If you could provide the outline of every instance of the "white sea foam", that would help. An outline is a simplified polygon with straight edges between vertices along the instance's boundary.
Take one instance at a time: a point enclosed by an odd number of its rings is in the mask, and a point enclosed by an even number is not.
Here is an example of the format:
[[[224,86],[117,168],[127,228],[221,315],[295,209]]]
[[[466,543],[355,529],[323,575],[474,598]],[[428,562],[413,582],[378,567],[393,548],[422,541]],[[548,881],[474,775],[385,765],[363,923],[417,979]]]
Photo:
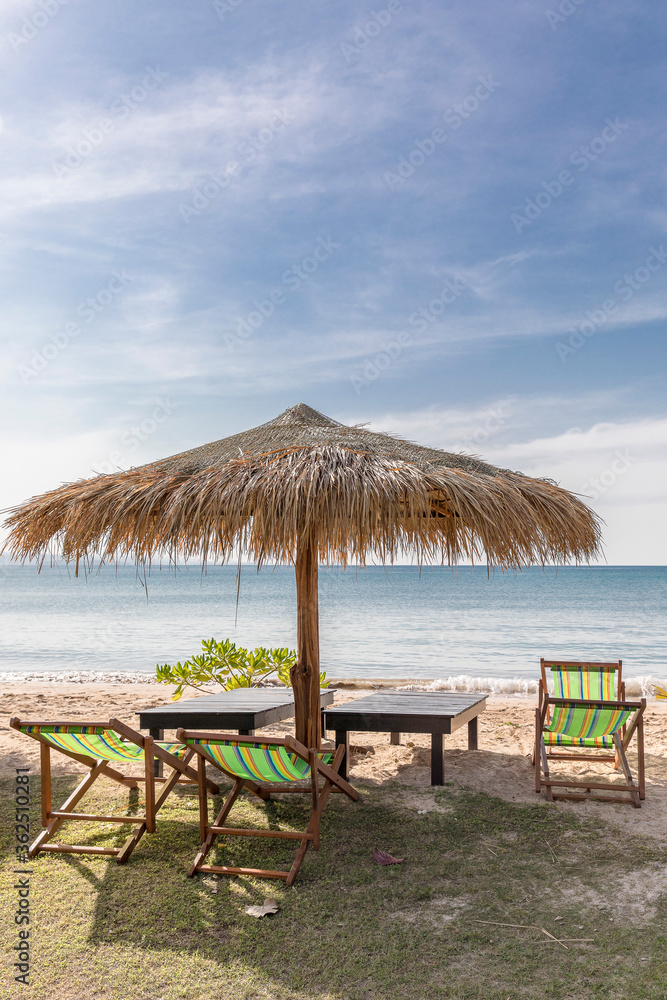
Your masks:
[[[119,684],[157,684],[155,676],[149,673],[138,671],[115,671],[89,670],[73,671],[64,670],[60,671],[30,671],[24,672],[14,671],[0,672],[0,681],[7,683],[70,683],[81,684],[96,683]]]
[[[667,689],[667,680],[652,676],[646,675],[628,678],[625,678],[626,694],[626,698],[649,697],[653,697],[655,693],[654,685],[658,685],[663,690]]]
[[[137,671],[122,671],[84,670],[78,671],[65,670],[61,671],[14,671],[0,672],[0,681],[7,683],[69,683],[82,684],[95,683],[118,684],[158,684],[155,675],[147,672]],[[284,686],[280,681],[270,678],[259,685],[263,687],[279,687]],[[215,693],[215,688],[206,693]]]
[[[461,674],[418,684],[401,685],[398,690],[415,690],[489,693],[498,696],[514,696],[537,695],[539,679],[496,677],[480,677]],[[667,682],[654,676],[645,675],[625,679],[626,698],[637,698],[642,697],[651,698],[655,696],[655,684],[667,690]]]
[[[476,676],[460,674],[453,676],[406,684],[397,683],[395,689],[402,691],[442,691],[484,693],[502,697],[538,695],[538,678]],[[118,684],[158,684],[153,673],[138,671],[102,670],[63,670],[59,671],[14,671],[0,672],[0,679],[6,683],[63,683],[84,684],[95,683]],[[667,690],[667,680],[648,675],[625,678],[627,698],[655,698],[655,685]],[[373,686],[374,681],[383,687],[392,685],[391,678],[356,678],[356,684]],[[350,681],[340,680],[341,686],[347,687]],[[331,679],[331,685],[335,688],[338,681]]]
[[[464,674],[417,683],[406,684],[398,686],[396,690],[407,691],[443,691],[481,693],[492,694],[500,696],[520,696],[537,694],[538,686],[538,679],[473,676]]]

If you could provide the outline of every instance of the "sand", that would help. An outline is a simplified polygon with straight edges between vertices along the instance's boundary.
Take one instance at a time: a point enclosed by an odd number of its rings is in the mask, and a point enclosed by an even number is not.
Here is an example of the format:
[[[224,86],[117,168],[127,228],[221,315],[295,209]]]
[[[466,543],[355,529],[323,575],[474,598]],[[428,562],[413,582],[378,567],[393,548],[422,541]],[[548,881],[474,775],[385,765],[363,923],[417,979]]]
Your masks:
[[[0,776],[14,776],[16,766],[39,771],[39,748],[36,742],[8,728],[10,716],[43,721],[104,721],[116,716],[132,726],[138,726],[137,711],[169,702],[172,689],[155,683],[80,683],[8,682],[0,695]],[[467,727],[445,739],[445,780],[516,803],[544,802],[544,794],[538,797],[534,790],[534,772],[530,760],[533,739],[535,699],[531,697],[491,698],[479,720],[479,752],[466,750]],[[422,734],[401,734],[401,746],[390,745],[388,733],[351,733],[351,781],[378,784],[395,781],[400,782],[402,802],[417,813],[447,807],[437,804],[430,785],[430,737]],[[573,811],[576,815],[600,818],[629,833],[640,834],[667,843],[667,703],[650,701],[645,716],[646,774],[646,798],[639,810],[626,805],[595,802],[559,803],[553,808]],[[564,765],[566,775],[597,773],[610,776],[611,768],[574,763]],[[71,773],[84,768],[55,754],[52,759],[54,773]],[[347,688],[337,690],[336,705],[368,693],[368,687],[358,690]],[[279,735],[293,731],[290,720],[265,729],[261,733]],[[634,771],[637,756],[632,751],[628,756]]]

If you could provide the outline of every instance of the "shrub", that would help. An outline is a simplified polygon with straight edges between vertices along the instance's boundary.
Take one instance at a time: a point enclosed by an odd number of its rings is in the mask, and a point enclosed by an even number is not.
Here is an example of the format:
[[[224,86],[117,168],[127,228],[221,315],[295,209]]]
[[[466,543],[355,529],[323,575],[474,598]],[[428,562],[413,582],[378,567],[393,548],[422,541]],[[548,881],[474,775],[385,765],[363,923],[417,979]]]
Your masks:
[[[285,686],[290,686],[290,669],[297,661],[297,652],[286,648],[269,649],[262,647],[249,651],[226,639],[221,642],[213,639],[202,641],[202,653],[182,663],[156,665],[157,682],[177,685],[171,700],[179,700],[185,687],[191,687],[210,693],[203,685],[215,682],[225,690],[257,686],[274,674]],[[320,683],[326,687],[325,672],[320,673]]]

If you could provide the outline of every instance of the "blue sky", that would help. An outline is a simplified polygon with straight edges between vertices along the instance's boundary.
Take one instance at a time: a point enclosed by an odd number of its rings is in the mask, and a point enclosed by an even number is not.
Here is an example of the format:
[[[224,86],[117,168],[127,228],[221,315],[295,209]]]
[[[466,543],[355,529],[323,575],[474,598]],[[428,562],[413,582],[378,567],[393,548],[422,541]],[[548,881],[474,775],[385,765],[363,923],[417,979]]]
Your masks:
[[[378,2],[230,0],[118,0],[107,6],[84,0],[4,0],[0,16],[2,54],[0,256],[3,508],[68,480],[135,465],[253,426],[302,400],[337,418],[443,447],[477,452],[496,464],[551,478],[587,497],[606,522],[606,552],[609,563],[667,563],[665,512],[667,432],[665,333],[667,270],[665,191],[664,62],[667,10],[642,0],[436,3],[432,0]]]

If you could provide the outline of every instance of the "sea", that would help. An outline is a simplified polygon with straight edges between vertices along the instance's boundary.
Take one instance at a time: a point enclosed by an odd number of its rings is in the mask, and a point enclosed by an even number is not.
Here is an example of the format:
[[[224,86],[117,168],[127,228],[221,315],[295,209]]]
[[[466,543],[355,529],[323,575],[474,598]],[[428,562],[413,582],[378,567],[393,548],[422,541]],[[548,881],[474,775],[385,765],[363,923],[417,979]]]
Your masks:
[[[319,582],[321,665],[331,679],[395,679],[398,686],[428,679],[434,689],[520,694],[536,691],[540,657],[597,660],[622,660],[629,695],[650,694],[653,682],[667,683],[667,566],[529,568],[519,573],[488,572],[485,567],[375,567],[321,568]],[[7,679],[150,679],[157,663],[177,663],[200,651],[202,638],[229,639],[246,648],[296,646],[296,602],[294,572],[290,567],[250,566],[222,566],[153,569],[146,578],[132,566],[109,566],[77,577],[65,566],[24,566],[0,565],[0,673]]]

